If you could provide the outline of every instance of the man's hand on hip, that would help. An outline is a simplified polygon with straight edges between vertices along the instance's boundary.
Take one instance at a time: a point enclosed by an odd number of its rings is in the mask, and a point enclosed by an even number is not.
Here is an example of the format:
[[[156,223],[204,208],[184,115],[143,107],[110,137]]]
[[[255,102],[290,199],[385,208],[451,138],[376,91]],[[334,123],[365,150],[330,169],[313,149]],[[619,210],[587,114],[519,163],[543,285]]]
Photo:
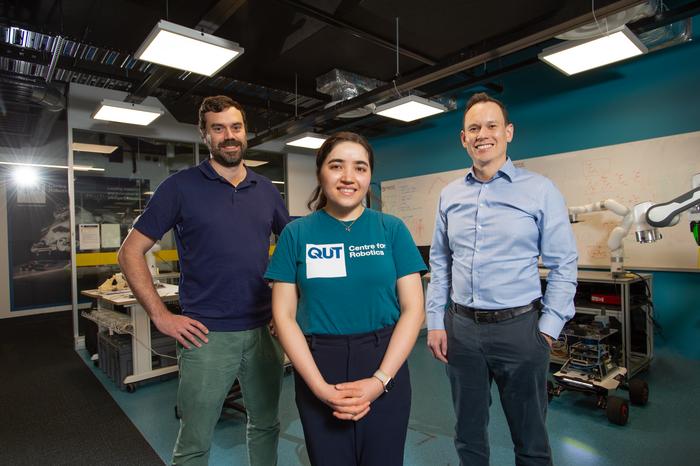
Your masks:
[[[186,349],[190,349],[189,341],[197,347],[201,347],[202,343],[208,343],[208,339],[205,335],[210,331],[201,323],[191,318],[166,312],[153,321],[159,331],[174,338]]]
[[[447,361],[447,336],[445,330],[428,330],[427,345],[435,358],[445,363],[449,362]]]
[[[548,344],[550,348],[551,351],[553,343],[553,338],[550,336],[542,332],[540,332]]]

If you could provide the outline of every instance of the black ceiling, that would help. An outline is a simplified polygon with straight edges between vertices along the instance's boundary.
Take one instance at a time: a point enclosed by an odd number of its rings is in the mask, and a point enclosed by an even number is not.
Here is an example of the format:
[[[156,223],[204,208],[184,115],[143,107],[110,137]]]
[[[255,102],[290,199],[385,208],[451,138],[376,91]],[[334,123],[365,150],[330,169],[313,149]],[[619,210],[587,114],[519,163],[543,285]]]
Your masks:
[[[0,44],[0,80],[9,81],[20,76],[25,88],[27,79],[43,84],[51,67],[51,48],[57,35],[65,38],[52,75],[54,83],[76,82],[126,91],[136,103],[149,95],[157,96],[180,121],[195,123],[197,105],[205,95],[228,93],[244,104],[248,112],[250,129],[259,134],[256,143],[300,130],[329,130],[350,125],[372,135],[399,124],[371,116],[351,122],[334,118],[344,111],[391,97],[397,90],[449,95],[477,83],[495,88],[490,79],[536,59],[535,45],[551,42],[553,36],[592,21],[591,4],[595,4],[597,19],[640,2],[633,0],[542,0],[525,2],[521,0],[484,1],[344,0],[13,0],[0,2],[0,24],[4,37]],[[239,43],[246,52],[211,79],[134,60],[133,54],[159,19],[202,30]],[[387,84],[327,110],[323,108],[332,98],[316,91],[316,77],[336,68],[379,80]],[[700,2],[666,1],[667,12],[646,20],[646,24],[664,21],[664,14],[696,15]],[[401,52],[397,70],[395,45],[397,16]],[[6,97],[7,84],[0,89]]]

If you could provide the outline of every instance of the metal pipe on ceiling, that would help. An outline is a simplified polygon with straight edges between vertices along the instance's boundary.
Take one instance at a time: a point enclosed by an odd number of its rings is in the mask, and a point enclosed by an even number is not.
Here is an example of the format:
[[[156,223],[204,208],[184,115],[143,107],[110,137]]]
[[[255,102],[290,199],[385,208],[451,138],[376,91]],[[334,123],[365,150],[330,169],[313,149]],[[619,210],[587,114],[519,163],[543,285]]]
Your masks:
[[[299,133],[333,119],[341,114],[368,104],[390,97],[398,92],[411,90],[466,70],[483,64],[489,61],[518,51],[527,48],[593,21],[593,15],[590,11],[577,17],[513,41],[502,40],[496,47],[472,55],[473,50],[467,50],[457,54],[457,58],[448,59],[426,70],[421,70],[399,79],[394,83],[378,88],[337,104],[331,107],[314,112],[296,121],[290,121],[257,135],[249,141],[249,147],[253,147],[262,143],[283,137],[287,135]],[[600,19],[638,4],[643,0],[620,0],[599,8],[596,12],[596,17]]]
[[[681,20],[695,16],[700,14],[700,1],[696,0],[678,7],[670,11],[661,11],[657,14],[653,16],[645,18],[627,25],[635,34],[640,34],[656,28],[662,27]]]
[[[55,69],[63,47],[63,43],[64,39],[60,36],[56,36],[54,46],[50,63],[45,78],[47,83],[50,83],[52,81]]]

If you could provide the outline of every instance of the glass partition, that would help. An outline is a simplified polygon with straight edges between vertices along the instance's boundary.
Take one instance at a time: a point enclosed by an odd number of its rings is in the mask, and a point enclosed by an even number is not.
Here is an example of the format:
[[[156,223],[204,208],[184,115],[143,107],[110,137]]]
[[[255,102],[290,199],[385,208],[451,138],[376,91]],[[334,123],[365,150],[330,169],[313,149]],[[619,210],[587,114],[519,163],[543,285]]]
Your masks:
[[[210,156],[206,145],[74,130],[73,139],[75,178],[74,192],[76,219],[75,226],[78,291],[95,288],[120,270],[116,260],[116,253],[136,218],[143,210],[153,192],[165,178],[181,169],[190,167]],[[246,163],[250,169],[271,179],[284,196],[285,183],[285,159],[281,154],[250,150],[246,154]],[[176,248],[172,232],[168,232],[159,242],[161,250],[156,254],[159,272],[166,275],[177,272]]]
[[[157,140],[147,138],[73,130],[76,255],[78,290],[93,289],[119,271],[116,259],[116,253],[138,215],[142,212],[155,188],[169,175],[196,163],[196,144]],[[168,232],[159,242],[161,249],[158,265],[162,273],[177,272],[174,252],[175,246],[172,233]]]
[[[74,169],[74,191],[75,225],[70,225],[67,126],[65,111],[51,114],[51,125],[45,117],[46,111],[37,109],[35,119],[27,122],[26,135],[14,137],[7,124],[0,122],[0,196],[6,207],[7,249],[0,257],[8,270],[8,312],[69,309],[71,304],[71,227],[76,235],[76,259],[77,291],[95,288],[119,271],[115,255],[135,219],[143,210],[154,190],[167,176],[209,157],[207,145],[72,129]],[[250,149],[246,155],[246,162],[251,169],[269,178],[285,196],[285,155]],[[158,265],[161,273],[178,272],[173,235],[169,231],[161,241]],[[31,129],[40,126],[42,131],[32,133]],[[88,302],[79,296],[79,303]]]

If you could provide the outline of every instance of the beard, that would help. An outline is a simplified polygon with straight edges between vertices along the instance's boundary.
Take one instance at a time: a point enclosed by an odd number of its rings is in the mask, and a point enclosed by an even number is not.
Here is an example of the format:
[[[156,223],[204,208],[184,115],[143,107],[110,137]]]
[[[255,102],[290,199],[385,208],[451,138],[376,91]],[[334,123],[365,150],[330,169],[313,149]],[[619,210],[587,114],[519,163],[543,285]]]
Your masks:
[[[210,152],[215,161],[221,165],[229,168],[238,166],[242,161],[248,145],[240,142],[239,140],[232,139],[222,141],[217,147],[210,147]],[[227,146],[234,146],[239,147],[239,151],[234,153],[228,153],[223,148]]]

